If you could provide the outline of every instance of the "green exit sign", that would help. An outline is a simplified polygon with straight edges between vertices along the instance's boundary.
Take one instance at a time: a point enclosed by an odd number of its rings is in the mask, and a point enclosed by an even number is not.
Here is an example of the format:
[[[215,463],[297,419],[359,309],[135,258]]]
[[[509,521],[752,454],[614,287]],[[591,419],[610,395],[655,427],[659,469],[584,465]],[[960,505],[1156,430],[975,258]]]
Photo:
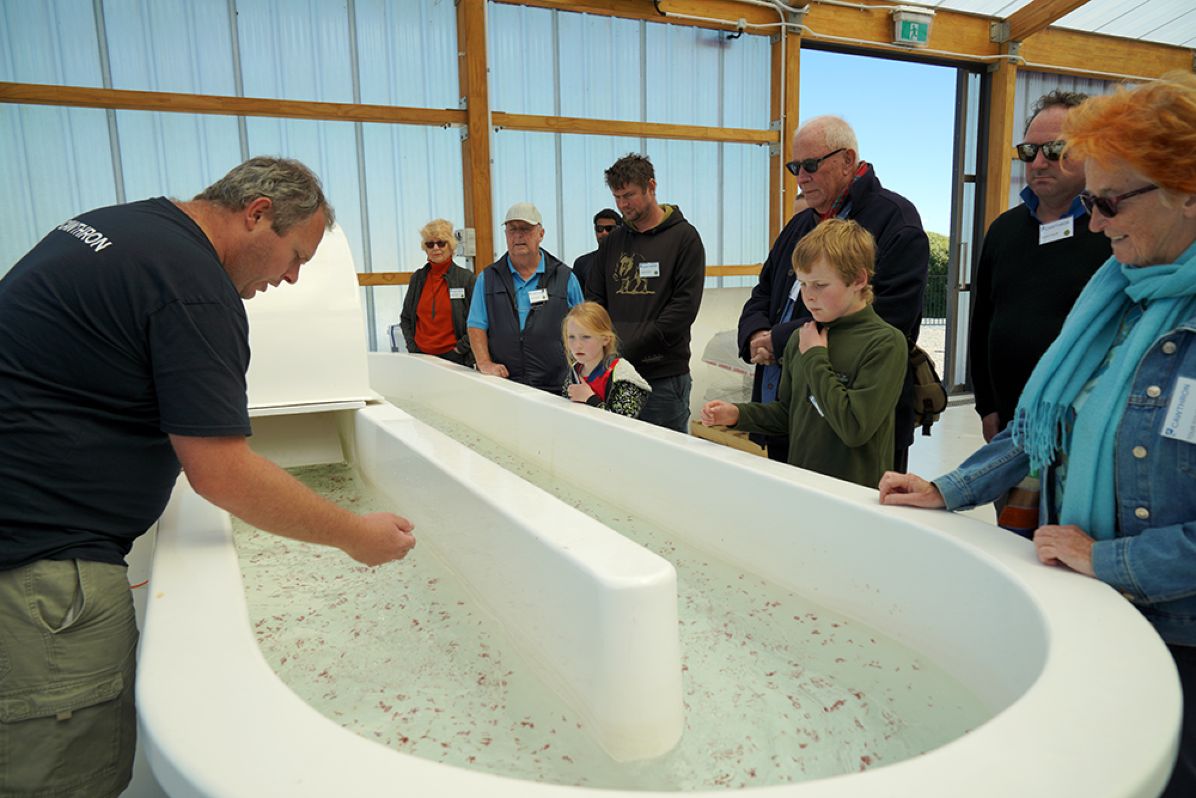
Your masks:
[[[929,24],[907,20],[900,22],[900,28],[897,39],[898,43],[918,45],[924,46],[928,43],[929,29]]]
[[[903,7],[894,10],[892,15],[894,23],[894,43],[914,47],[924,47],[928,44],[931,22],[934,14],[927,9],[912,9],[908,7]]]

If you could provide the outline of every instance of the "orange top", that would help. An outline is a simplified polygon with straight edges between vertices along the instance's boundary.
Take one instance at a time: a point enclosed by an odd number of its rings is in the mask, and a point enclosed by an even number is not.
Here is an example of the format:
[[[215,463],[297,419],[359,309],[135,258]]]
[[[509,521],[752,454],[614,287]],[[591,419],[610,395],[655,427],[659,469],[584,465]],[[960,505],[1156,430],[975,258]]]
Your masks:
[[[448,286],[444,276],[452,265],[451,261],[440,265],[430,264],[430,271],[424,283],[416,309],[415,342],[420,351],[427,354],[440,355],[452,350],[458,341],[453,328],[451,306]]]

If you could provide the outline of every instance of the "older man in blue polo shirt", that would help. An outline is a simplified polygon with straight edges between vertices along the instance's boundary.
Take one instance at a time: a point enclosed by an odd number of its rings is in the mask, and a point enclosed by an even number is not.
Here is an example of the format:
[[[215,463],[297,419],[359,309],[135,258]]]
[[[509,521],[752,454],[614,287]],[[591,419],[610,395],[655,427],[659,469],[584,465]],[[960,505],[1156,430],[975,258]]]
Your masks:
[[[544,236],[541,214],[532,203],[520,202],[510,207],[503,222],[508,251],[478,276],[467,321],[468,334],[478,370],[486,374],[510,379],[557,394],[569,375],[561,336],[561,325],[569,309],[583,301],[582,289],[571,269],[540,246]]]

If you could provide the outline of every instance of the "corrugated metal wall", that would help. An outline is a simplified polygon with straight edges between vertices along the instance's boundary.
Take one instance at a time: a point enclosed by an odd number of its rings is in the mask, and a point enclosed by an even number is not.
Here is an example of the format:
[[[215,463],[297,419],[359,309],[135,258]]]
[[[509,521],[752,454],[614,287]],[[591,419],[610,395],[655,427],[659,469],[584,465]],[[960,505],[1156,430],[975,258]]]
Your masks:
[[[0,80],[123,89],[444,108],[458,107],[456,11],[451,0],[0,0]],[[320,174],[362,271],[414,270],[424,263],[417,230],[435,216],[462,224],[464,205],[459,131],[432,127],[5,105],[0,105],[0,178],[11,188],[8,213],[0,215],[0,275],[52,227],[83,209],[154,195],[192,196],[251,153],[300,158]],[[769,44],[763,36],[745,36],[732,41],[718,32],[491,3],[489,13],[492,106],[510,112],[751,128],[768,127]],[[762,146],[501,131],[493,136],[495,222],[515,200],[534,200],[544,214],[548,249],[568,261],[593,248],[591,216],[612,203],[602,171],[627,151],[646,151],[657,167],[660,200],[678,204],[703,234],[710,264],[759,262],[768,247],[768,153]],[[397,320],[404,288],[366,289],[372,341],[385,348],[385,328]]]
[[[730,41],[723,32],[519,6],[490,4],[491,104],[496,111],[679,124],[763,129],[769,125],[770,48],[765,36],[744,36]],[[654,161],[659,201],[677,205],[701,233],[710,265],[760,262],[768,250],[768,150],[762,146],[498,130],[494,139],[495,182],[494,211],[497,231],[509,205],[522,200],[535,203],[545,218],[546,248],[569,262],[593,248],[592,215],[613,203],[602,174],[620,155],[641,151]]]

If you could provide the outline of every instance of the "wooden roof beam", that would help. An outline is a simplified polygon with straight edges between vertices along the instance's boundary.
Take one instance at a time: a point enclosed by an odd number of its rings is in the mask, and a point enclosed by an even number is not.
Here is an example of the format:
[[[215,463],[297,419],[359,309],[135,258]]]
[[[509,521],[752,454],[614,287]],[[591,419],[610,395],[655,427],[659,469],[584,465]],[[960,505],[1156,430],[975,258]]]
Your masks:
[[[1027,37],[1047,28],[1056,21],[1087,2],[1087,0],[1034,0],[1011,15],[1004,22],[1008,26],[1007,38],[1001,41],[1022,41]]]

